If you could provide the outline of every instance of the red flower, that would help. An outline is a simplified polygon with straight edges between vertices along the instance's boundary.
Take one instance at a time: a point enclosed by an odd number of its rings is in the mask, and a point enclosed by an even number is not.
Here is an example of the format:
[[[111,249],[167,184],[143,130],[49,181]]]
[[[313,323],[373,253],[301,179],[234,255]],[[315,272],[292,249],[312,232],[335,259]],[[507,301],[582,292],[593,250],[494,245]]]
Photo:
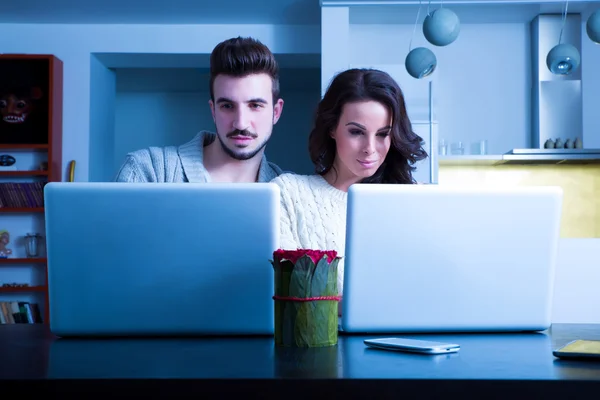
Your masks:
[[[319,260],[325,256],[327,257],[328,262],[330,262],[337,257],[337,252],[334,250],[318,250],[306,249],[288,250],[278,249],[273,253],[274,261],[281,261],[285,259],[290,261],[295,264],[299,258],[305,255],[309,256],[316,265]]]

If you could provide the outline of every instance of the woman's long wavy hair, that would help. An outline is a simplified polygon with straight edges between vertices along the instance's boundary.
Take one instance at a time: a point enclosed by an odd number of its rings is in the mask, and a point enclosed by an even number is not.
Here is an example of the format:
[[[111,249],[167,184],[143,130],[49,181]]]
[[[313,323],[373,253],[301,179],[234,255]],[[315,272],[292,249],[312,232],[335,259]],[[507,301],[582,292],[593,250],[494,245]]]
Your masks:
[[[409,184],[416,183],[411,173],[416,169],[415,163],[428,157],[427,153],[423,148],[423,139],[412,130],[412,125],[407,114],[404,97],[401,89],[395,80],[387,73],[376,69],[349,69],[337,75],[332,81],[327,91],[317,108],[314,125],[309,137],[309,152],[317,174],[324,175],[333,167],[336,154],[336,143],[330,134],[336,129],[345,104],[350,103],[368,101],[376,101],[386,106],[392,115],[391,142],[390,149],[383,163],[374,175],[363,179],[360,183],[392,183]]]

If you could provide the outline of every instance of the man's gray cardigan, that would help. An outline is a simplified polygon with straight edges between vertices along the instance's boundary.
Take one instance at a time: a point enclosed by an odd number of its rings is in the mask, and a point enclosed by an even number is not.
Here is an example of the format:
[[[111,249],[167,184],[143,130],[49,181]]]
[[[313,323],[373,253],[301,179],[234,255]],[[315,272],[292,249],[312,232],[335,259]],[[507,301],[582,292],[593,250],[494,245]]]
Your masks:
[[[203,147],[216,139],[216,134],[206,131],[201,131],[190,141],[180,146],[154,147],[138,150],[128,154],[116,177],[116,182],[167,182],[171,183],[190,182],[194,183],[201,182],[210,182],[210,176],[204,167],[203,160]],[[263,155],[258,176],[258,182],[268,182],[284,172],[275,164],[267,161],[266,156]]]

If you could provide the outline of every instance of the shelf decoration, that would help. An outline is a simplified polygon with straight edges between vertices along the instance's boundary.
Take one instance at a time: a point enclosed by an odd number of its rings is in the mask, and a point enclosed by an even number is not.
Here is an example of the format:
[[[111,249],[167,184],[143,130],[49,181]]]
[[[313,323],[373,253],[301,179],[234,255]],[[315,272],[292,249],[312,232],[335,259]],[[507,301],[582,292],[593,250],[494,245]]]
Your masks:
[[[10,242],[10,233],[6,230],[0,230],[0,258],[7,258],[12,254],[12,250],[7,247]]]
[[[338,341],[338,303],[340,299],[337,282],[339,258],[335,251],[327,251],[303,249],[293,250],[279,250],[274,251],[272,263],[275,274],[275,294],[273,298],[275,302],[275,342],[277,346],[288,347],[320,347],[336,345]]]
[[[43,240],[43,238],[40,234],[36,233],[29,233],[24,237],[25,244],[26,254],[28,258],[38,258],[40,254],[40,246]]]
[[[9,154],[3,154],[1,155],[0,156],[0,171],[15,171],[17,170],[16,165],[14,165],[16,162],[16,158]]]
[[[30,60],[14,59],[12,60],[4,60],[0,65],[0,108],[0,144],[48,144],[48,138],[49,104],[48,60]]]

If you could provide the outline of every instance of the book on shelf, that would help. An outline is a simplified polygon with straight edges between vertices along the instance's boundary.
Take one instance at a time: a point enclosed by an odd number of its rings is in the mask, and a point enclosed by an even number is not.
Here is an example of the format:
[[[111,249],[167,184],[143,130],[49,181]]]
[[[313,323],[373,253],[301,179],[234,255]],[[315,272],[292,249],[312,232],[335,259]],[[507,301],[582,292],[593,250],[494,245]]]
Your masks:
[[[37,182],[20,183],[18,182],[8,182],[0,183],[0,208],[4,207],[9,208],[35,208],[44,206],[43,193],[44,186],[48,182],[39,181]]]
[[[10,301],[12,302],[0,302],[0,325],[9,324],[26,324],[43,323],[39,307],[37,303]]]

